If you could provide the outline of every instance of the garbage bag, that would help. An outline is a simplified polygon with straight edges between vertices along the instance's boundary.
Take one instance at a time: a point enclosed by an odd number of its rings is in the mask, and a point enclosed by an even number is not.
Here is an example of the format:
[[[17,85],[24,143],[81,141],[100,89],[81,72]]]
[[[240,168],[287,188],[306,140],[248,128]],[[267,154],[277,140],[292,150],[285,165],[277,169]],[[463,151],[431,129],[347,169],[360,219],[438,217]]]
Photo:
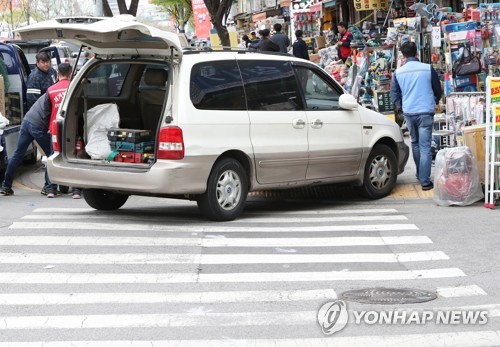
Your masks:
[[[95,106],[87,111],[85,128],[86,130],[85,137],[87,138],[85,150],[92,159],[106,159],[110,155],[112,151],[107,135],[109,128],[119,128],[119,113],[117,105],[112,103],[108,103]]]
[[[435,163],[434,190],[434,199],[438,205],[445,206],[455,205],[466,206],[478,201],[484,197],[481,187],[479,177],[479,173],[476,160],[468,147],[457,147],[453,148],[447,148],[439,150],[436,156]]]

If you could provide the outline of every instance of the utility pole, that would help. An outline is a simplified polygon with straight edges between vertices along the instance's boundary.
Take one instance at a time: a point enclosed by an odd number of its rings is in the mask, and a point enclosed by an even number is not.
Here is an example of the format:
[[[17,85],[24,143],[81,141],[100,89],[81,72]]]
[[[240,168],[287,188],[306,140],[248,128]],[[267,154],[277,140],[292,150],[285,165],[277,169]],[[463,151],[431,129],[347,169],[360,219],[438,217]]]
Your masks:
[[[31,0],[27,0],[27,6],[26,10],[27,16],[27,25],[30,25],[30,10]]]

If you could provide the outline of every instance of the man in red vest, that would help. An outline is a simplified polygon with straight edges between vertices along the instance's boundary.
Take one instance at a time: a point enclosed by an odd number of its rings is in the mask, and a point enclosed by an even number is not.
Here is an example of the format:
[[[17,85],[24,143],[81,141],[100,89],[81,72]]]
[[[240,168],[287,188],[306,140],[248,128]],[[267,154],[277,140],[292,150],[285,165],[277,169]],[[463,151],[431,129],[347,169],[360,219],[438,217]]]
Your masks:
[[[72,73],[72,66],[68,63],[61,63],[58,67],[57,76],[59,81],[47,89],[47,94],[51,104],[51,113],[49,126],[49,130],[52,135],[55,129],[53,128],[56,126],[55,121],[57,114],[63,99],[69,86]],[[80,199],[81,195],[80,189],[76,188],[73,188],[72,193],[72,197],[75,199]]]
[[[339,49],[339,56],[345,64],[346,59],[350,56],[351,52],[350,46],[351,42],[353,39],[353,35],[348,31],[347,27],[348,27],[346,23],[344,22],[340,22],[338,26],[338,30],[341,37],[338,42],[337,44]]]

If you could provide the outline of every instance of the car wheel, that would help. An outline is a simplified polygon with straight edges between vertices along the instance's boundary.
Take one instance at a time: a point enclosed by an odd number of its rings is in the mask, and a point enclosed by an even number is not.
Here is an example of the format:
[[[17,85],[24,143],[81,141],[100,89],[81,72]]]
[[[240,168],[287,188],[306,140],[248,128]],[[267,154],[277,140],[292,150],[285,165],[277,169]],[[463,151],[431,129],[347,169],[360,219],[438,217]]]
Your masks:
[[[227,221],[232,220],[239,216],[242,212],[247,199],[248,189],[248,181],[246,172],[241,164],[237,161],[233,159],[223,159],[215,164],[209,177],[206,192],[198,198],[197,202],[200,210],[208,219],[216,221]]]
[[[118,209],[124,205],[128,198],[128,195],[119,194],[104,190],[98,189],[83,189],[83,196],[88,205],[95,209],[100,210],[114,210]]]
[[[373,199],[379,199],[388,195],[395,186],[397,177],[397,160],[393,151],[388,147],[386,145],[378,144],[372,150],[365,165],[364,176],[364,182],[362,186],[358,187],[358,191],[365,197]]]

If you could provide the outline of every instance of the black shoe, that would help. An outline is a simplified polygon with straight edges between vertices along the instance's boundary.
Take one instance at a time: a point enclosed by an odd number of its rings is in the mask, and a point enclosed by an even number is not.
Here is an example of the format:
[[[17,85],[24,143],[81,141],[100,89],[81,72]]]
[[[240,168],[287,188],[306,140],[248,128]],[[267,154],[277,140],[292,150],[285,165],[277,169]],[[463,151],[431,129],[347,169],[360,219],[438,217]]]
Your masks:
[[[430,183],[426,185],[422,185],[422,189],[423,191],[427,191],[432,189],[434,188],[432,180]]]
[[[45,187],[43,187],[40,193],[43,195],[47,195],[51,192]]]
[[[0,195],[8,196],[13,195],[14,195],[14,191],[11,188],[2,186],[2,188],[0,190]]]

